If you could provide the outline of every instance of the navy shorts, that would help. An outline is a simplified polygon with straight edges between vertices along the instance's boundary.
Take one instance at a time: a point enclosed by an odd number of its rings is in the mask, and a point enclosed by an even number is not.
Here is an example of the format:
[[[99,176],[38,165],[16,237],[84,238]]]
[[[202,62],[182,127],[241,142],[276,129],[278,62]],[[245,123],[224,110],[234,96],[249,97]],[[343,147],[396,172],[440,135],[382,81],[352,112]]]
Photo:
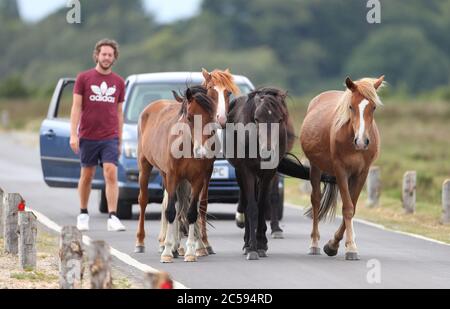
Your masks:
[[[79,143],[81,167],[90,167],[99,165],[103,167],[103,163],[112,163],[118,166],[119,148],[118,138],[111,139],[105,140],[91,140],[80,138]]]

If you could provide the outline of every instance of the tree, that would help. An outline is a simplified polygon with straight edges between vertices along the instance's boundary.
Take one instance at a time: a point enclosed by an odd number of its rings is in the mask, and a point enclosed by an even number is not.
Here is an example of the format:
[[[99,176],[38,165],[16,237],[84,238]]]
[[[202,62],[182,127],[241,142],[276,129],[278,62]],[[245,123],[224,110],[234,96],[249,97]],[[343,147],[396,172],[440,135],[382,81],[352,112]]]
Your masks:
[[[448,56],[432,44],[425,36],[422,30],[414,27],[395,27],[386,27],[375,33],[359,46],[355,50],[348,59],[342,75],[349,74],[360,77],[367,76],[378,76],[384,73],[391,85],[397,86],[403,83],[407,85],[410,91],[418,92],[424,90],[429,90],[434,88],[438,85],[447,84],[449,81],[449,73],[450,65]]]

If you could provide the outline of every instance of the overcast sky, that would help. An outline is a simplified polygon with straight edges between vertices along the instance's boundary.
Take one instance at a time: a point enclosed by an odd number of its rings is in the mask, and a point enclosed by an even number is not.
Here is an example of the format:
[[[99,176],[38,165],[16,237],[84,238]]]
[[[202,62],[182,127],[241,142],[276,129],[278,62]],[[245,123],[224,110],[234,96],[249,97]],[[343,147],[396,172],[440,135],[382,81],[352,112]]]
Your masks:
[[[198,12],[201,2],[201,0],[144,0],[144,3],[147,10],[153,13],[156,17],[158,22],[167,23],[178,19],[190,17],[194,15]],[[67,0],[18,0],[21,16],[26,20],[31,22],[39,20],[58,9],[66,5]]]

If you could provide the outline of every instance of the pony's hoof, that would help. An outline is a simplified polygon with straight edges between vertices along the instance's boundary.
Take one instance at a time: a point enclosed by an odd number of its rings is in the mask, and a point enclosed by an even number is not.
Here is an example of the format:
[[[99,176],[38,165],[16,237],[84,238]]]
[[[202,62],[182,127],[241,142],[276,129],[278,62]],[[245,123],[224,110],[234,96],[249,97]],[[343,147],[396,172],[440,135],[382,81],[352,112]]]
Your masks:
[[[243,250],[243,255],[247,255],[249,252],[249,247],[244,247]]]
[[[256,251],[249,251],[247,254],[247,255],[246,259],[249,260],[257,260],[259,259],[258,252]]]
[[[161,254],[164,250],[165,246],[164,248],[164,245],[160,245],[158,250],[159,251],[157,252]]]
[[[145,251],[145,246],[143,245],[136,245],[134,252],[137,253],[144,253]]]
[[[329,246],[329,244],[326,244],[323,249],[324,249],[324,252],[329,256],[336,256],[338,252],[338,249],[334,249]]]
[[[206,249],[209,255],[211,255],[216,254],[212,247],[211,246],[207,246]]]
[[[312,255],[321,255],[321,249],[318,247],[310,247],[309,249],[309,253],[307,254]]]
[[[271,233],[271,237],[274,239],[284,239],[283,231],[274,231]]]
[[[257,252],[259,257],[263,258],[268,256],[266,252],[266,250],[262,249],[258,249],[258,250]]]
[[[200,257],[207,256],[208,254],[208,252],[206,248],[200,248],[202,249],[197,249],[196,252],[196,256]]]
[[[236,211],[235,220],[237,227],[241,229],[245,227],[245,217],[244,213],[242,213],[237,212]]]
[[[173,257],[171,256],[161,256],[160,262],[163,263],[173,263]]]
[[[174,258],[178,258],[179,256],[179,254],[177,250],[176,250],[172,252],[172,254]]]
[[[179,256],[184,256],[185,254],[185,249],[183,247],[179,247],[177,251]]]
[[[187,255],[184,257],[184,261],[187,262],[197,262],[197,257],[194,255]]]
[[[357,261],[355,260],[360,260],[360,256],[359,255],[357,252],[346,252],[345,255],[345,259],[348,260]]]

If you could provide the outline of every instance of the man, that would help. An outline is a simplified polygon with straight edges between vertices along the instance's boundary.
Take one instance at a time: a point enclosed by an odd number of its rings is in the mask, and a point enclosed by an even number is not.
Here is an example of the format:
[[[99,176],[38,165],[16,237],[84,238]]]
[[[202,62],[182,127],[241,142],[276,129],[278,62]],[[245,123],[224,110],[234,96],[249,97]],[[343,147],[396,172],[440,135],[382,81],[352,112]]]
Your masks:
[[[118,197],[117,166],[121,147],[123,120],[123,113],[122,109],[125,91],[124,79],[112,72],[112,67],[120,54],[117,42],[107,39],[98,41],[94,49],[93,58],[96,64],[95,68],[81,73],[77,76],[73,93],[73,103],[71,111],[71,127],[70,146],[75,153],[80,154],[81,172],[78,188],[80,200],[80,213],[77,218],[77,228],[81,231],[89,231],[89,218],[87,206],[91,189],[91,185],[97,165],[102,166],[104,175],[109,216],[107,226],[107,231],[122,231],[126,229],[116,216]]]

